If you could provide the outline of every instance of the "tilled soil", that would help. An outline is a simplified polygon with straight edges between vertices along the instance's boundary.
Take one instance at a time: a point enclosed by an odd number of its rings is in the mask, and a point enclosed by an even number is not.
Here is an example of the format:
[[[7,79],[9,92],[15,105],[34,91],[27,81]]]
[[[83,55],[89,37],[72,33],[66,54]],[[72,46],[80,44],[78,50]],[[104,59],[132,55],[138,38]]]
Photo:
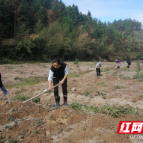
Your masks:
[[[17,141],[21,143],[122,143],[137,143],[141,141],[130,139],[130,135],[122,135],[117,134],[117,129],[120,121],[126,120],[127,121],[142,121],[143,99],[142,79],[132,79],[137,75],[135,62],[128,71],[123,63],[120,70],[117,70],[115,63],[104,62],[102,68],[102,76],[96,78],[95,69],[95,62],[82,62],[77,65],[71,62],[67,62],[70,74],[68,80],[68,103],[71,104],[75,102],[86,105],[101,106],[107,104],[119,106],[128,104],[133,107],[139,109],[139,115],[134,115],[128,114],[122,117],[117,118],[103,114],[88,112],[84,112],[75,110],[70,107],[66,107],[62,105],[62,93],[60,87],[61,106],[58,110],[54,109],[55,101],[54,102],[53,92],[45,93],[40,96],[40,103],[28,102],[22,105],[22,101],[12,101],[11,99],[17,96],[23,95],[32,97],[42,92],[47,88],[48,84],[46,80],[50,66],[52,66],[48,63],[29,64],[13,65],[4,65],[0,66],[2,72],[3,82],[8,89],[9,93],[6,97],[2,97],[2,93],[1,91],[0,106],[0,142],[5,143],[12,143]],[[25,85],[19,84],[23,81],[20,79],[31,79],[35,77],[39,79],[39,82],[35,84],[29,84]]]

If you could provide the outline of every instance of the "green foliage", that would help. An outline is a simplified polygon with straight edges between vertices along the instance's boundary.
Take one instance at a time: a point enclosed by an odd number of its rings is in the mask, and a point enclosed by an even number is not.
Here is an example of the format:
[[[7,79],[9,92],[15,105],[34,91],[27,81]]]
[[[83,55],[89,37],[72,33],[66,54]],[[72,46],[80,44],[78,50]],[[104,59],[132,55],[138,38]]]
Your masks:
[[[40,132],[39,131],[35,131],[35,134],[39,134]]]
[[[143,100],[143,95],[138,96],[141,97]]]
[[[40,81],[38,77],[33,78],[21,79],[21,83],[20,83],[16,86],[20,86],[31,85],[38,84]]]
[[[139,79],[143,79],[143,72],[139,72],[138,77]]]
[[[77,58],[76,58],[74,62],[75,65],[78,65],[79,61]]]
[[[4,137],[2,136],[0,136],[0,139],[4,139]]]
[[[32,100],[32,101],[36,103],[39,102],[40,102],[40,98],[38,97],[37,97]]]
[[[5,128],[6,129],[11,129],[11,126],[6,125]]]
[[[111,23],[104,23],[97,19],[93,19],[90,11],[88,11],[87,15],[81,13],[76,5],[67,6],[60,0],[33,0],[29,1],[23,0],[18,2],[14,1],[8,1],[0,0],[0,20],[1,18],[0,27],[0,45],[1,43],[0,53],[1,61],[4,57],[5,59],[3,63],[9,63],[9,60],[24,61],[38,61],[48,61],[55,57],[61,57],[62,59],[71,60],[79,59],[80,60],[89,60],[98,59],[100,57],[104,59],[111,60],[120,55],[120,59],[125,59],[128,55],[131,59],[142,58],[143,43],[141,40],[142,33],[138,34],[141,30],[141,22],[134,20],[128,19],[115,21]],[[136,35],[139,40],[134,39]]]
[[[116,89],[119,89],[124,88],[118,85],[117,85],[113,87]]]
[[[104,82],[103,82],[101,82],[96,85],[107,86]]]
[[[30,99],[30,97],[28,96],[22,95],[18,95],[20,96],[16,96],[11,99],[13,101],[19,100],[20,101],[24,101]]]
[[[10,138],[9,143],[18,143],[20,141],[12,139],[11,139]]]
[[[71,104],[70,107],[76,110],[91,112],[100,113],[113,116],[114,117],[118,117],[123,116],[127,114],[136,114],[138,113],[138,109],[136,109],[132,107],[129,105],[123,106],[119,106],[109,105],[109,104],[98,107],[99,106],[92,107],[94,106],[89,106],[77,103],[76,104],[75,102]]]
[[[136,62],[137,68],[137,70],[140,71],[140,61],[138,61]]]
[[[80,75],[78,74],[71,74],[71,73],[67,76],[70,77],[80,77]]]

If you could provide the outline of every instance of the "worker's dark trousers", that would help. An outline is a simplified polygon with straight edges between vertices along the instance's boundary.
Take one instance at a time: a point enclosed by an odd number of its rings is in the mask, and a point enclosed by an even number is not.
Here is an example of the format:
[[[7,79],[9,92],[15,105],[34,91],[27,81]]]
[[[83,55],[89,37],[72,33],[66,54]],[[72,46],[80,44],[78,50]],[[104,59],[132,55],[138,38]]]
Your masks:
[[[62,85],[62,91],[64,96],[67,96],[67,77],[66,79]],[[55,98],[58,98],[59,96],[58,86],[54,88],[54,94]],[[53,86],[54,86],[59,83],[59,80],[55,78],[53,78]]]
[[[1,73],[0,75],[0,88],[3,87],[2,81],[1,78]]]
[[[97,76],[100,76],[100,68],[96,68],[96,72]]]

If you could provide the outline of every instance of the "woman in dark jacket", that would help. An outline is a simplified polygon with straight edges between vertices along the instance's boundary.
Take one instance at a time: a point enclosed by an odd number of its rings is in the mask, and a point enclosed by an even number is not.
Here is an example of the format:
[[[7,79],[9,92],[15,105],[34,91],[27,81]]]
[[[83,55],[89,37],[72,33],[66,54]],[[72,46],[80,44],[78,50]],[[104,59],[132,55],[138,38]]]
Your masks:
[[[8,92],[4,86],[3,85],[1,78],[1,71],[0,73],[0,87],[2,90],[4,94],[3,96],[7,95],[8,93]]]
[[[68,106],[67,101],[67,80],[68,72],[68,68],[66,64],[62,62],[61,61],[59,58],[55,58],[52,62],[52,65],[49,72],[48,83],[49,83],[48,90],[50,91],[52,87],[52,80],[53,82],[53,86],[54,86],[60,82],[61,86],[62,84],[62,89],[64,101],[64,105],[67,106]],[[58,86],[54,88],[54,94],[56,103],[56,107],[57,109],[60,105],[60,98],[58,88]]]

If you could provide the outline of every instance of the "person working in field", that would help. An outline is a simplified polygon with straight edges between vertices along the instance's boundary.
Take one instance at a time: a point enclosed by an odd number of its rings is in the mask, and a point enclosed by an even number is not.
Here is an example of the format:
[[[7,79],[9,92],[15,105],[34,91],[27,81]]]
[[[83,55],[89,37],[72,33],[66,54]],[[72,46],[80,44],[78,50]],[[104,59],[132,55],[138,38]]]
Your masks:
[[[128,69],[131,64],[131,62],[128,58],[128,60],[126,60],[127,66]]]
[[[64,105],[67,106],[68,106],[67,101],[67,80],[68,72],[68,68],[66,64],[62,62],[61,61],[59,58],[55,58],[52,62],[52,65],[49,72],[48,81],[48,91],[50,91],[52,87],[52,80],[53,82],[53,86],[54,86],[59,83],[62,85],[62,89],[64,101]],[[56,106],[54,107],[58,108],[60,105],[60,98],[58,88],[58,86],[54,88],[54,95],[56,103]]]
[[[101,70],[100,69],[102,65],[101,61],[99,61],[96,65],[96,72],[97,76],[100,76]]]
[[[2,75],[0,71],[0,87],[2,90],[4,94],[3,96],[7,95],[8,93],[8,92],[5,87],[4,87],[1,79],[1,75]]]
[[[115,60],[117,65],[117,69],[120,68],[120,61],[121,60],[117,59]]]

